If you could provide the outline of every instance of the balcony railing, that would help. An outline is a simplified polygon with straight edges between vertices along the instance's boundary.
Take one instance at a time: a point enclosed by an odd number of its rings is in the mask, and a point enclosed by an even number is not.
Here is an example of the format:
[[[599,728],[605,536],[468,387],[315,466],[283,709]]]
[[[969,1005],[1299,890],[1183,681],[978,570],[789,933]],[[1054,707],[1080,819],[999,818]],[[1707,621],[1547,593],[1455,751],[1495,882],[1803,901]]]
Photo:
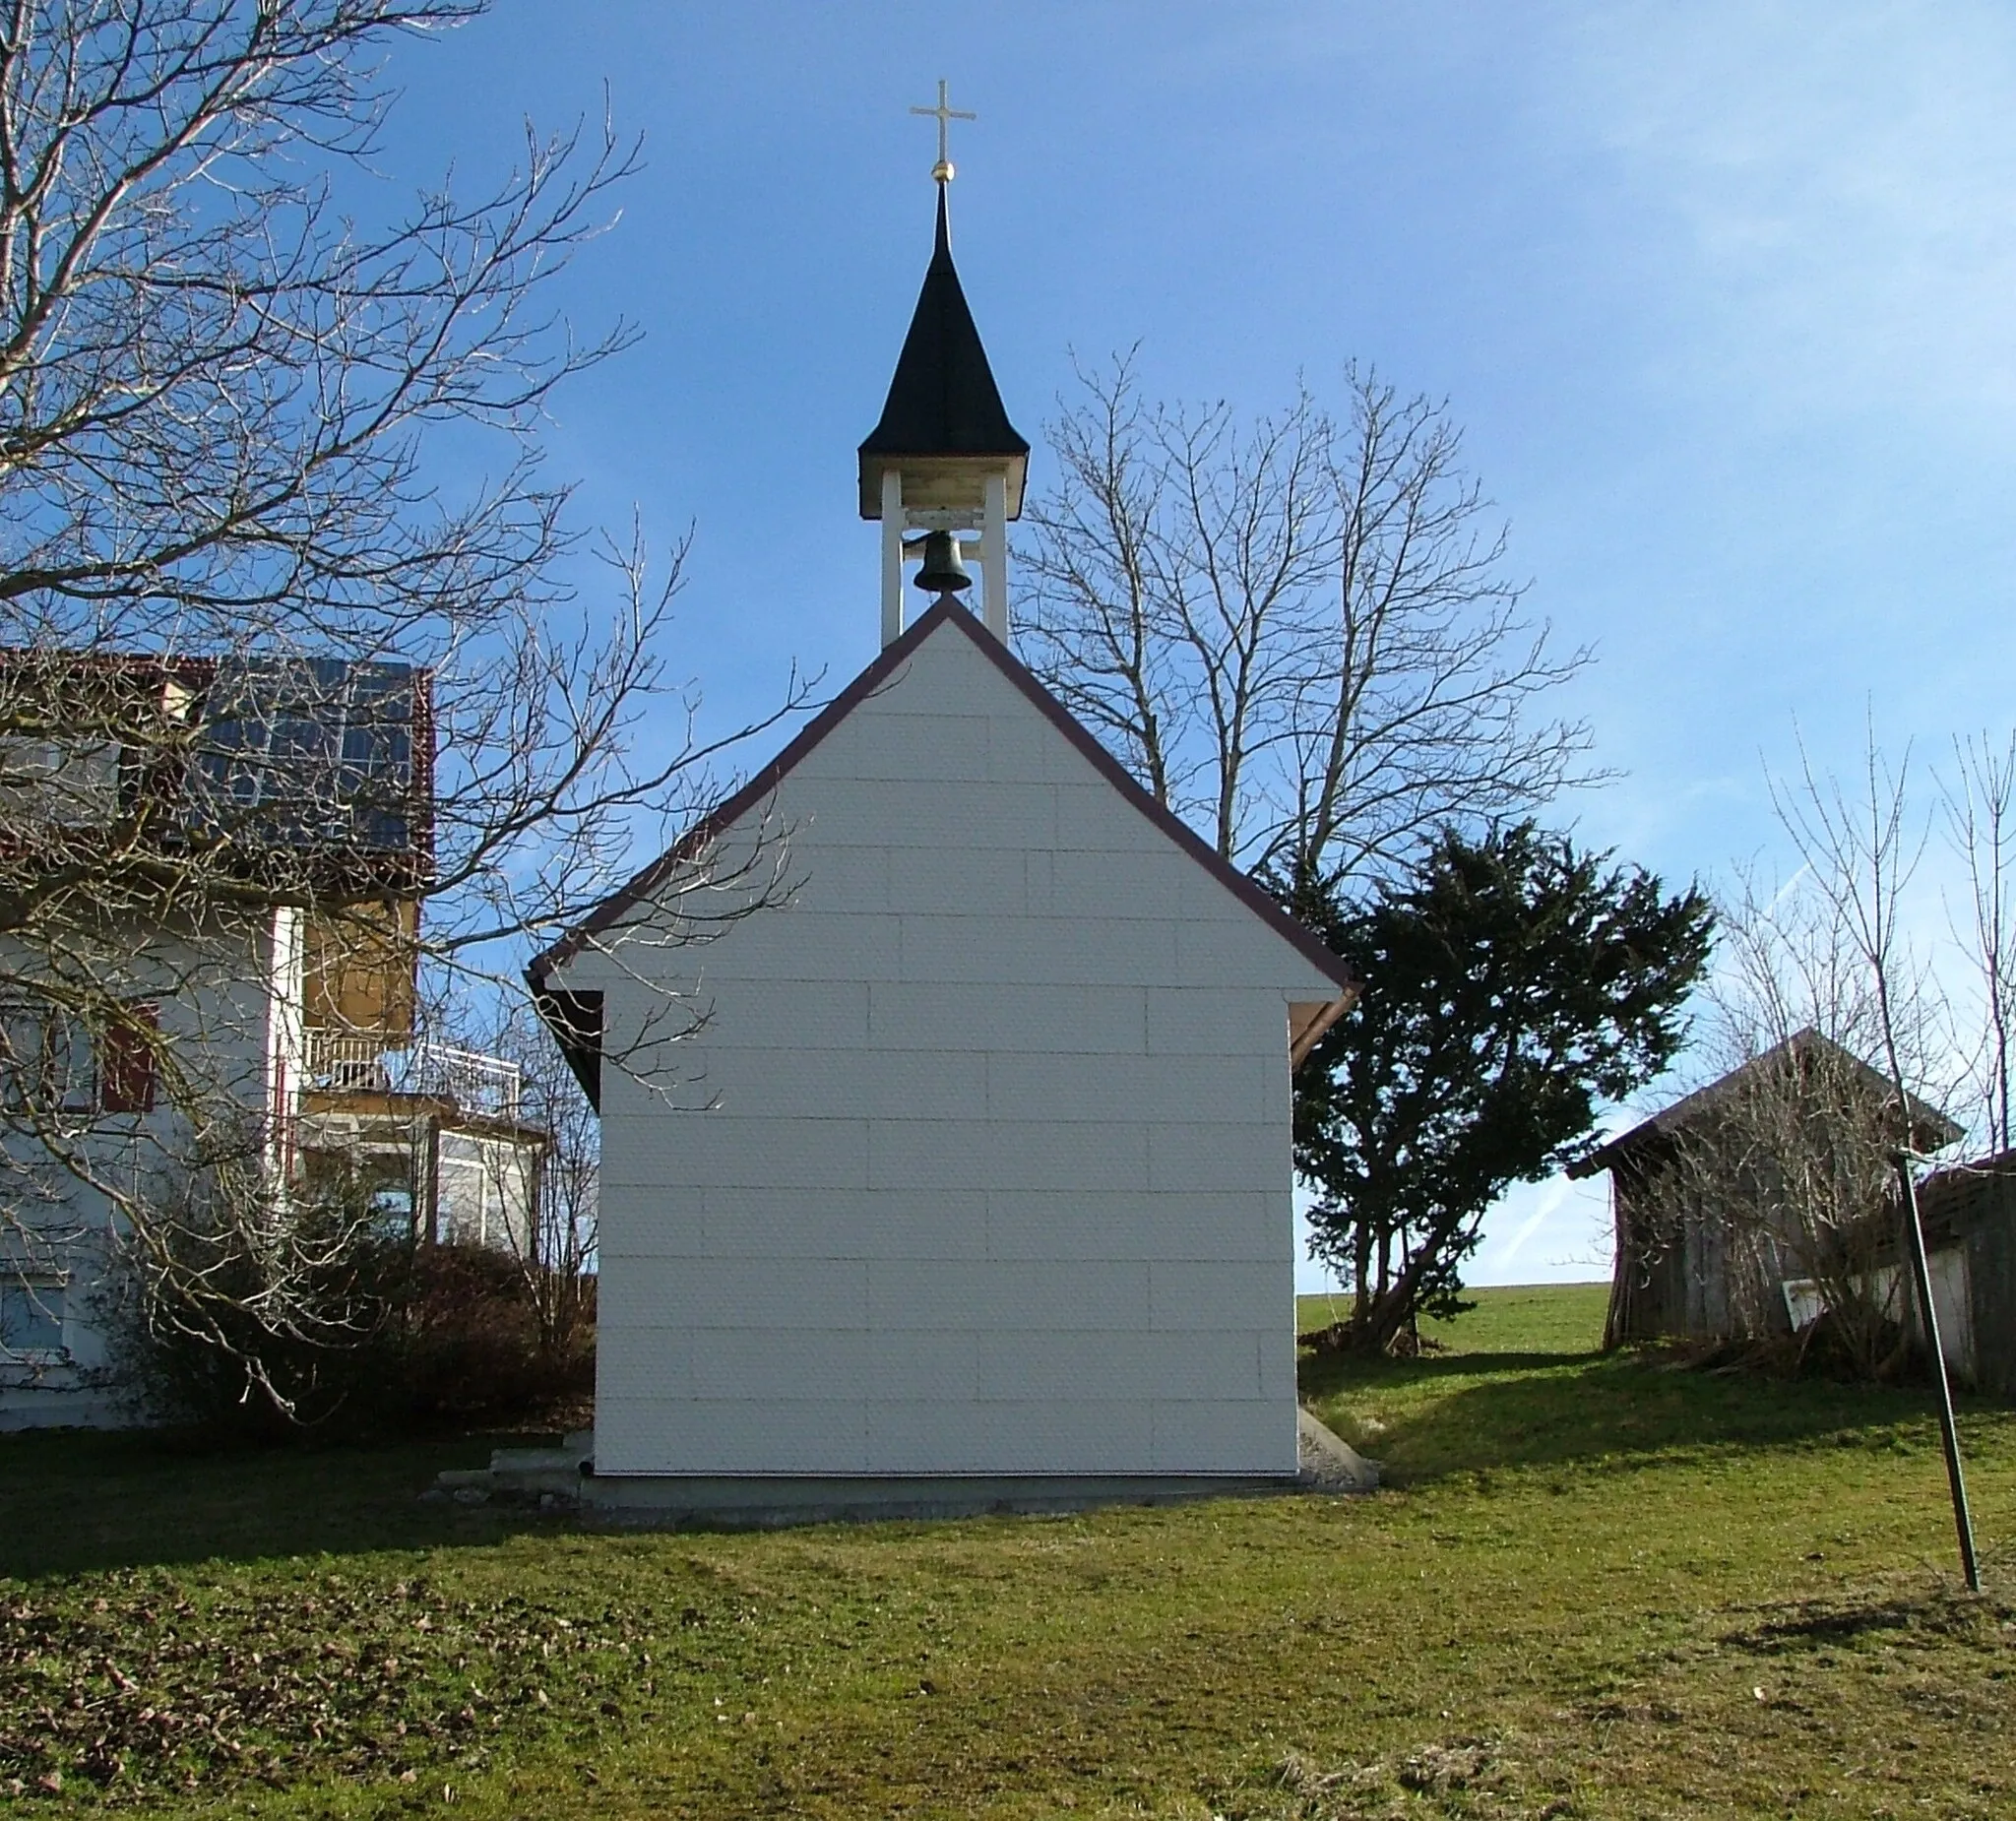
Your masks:
[[[518,1117],[524,1093],[521,1065],[497,1057],[442,1044],[419,1042],[405,1048],[388,1048],[378,1036],[311,1027],[305,1034],[305,1086],[334,1093],[365,1093],[426,1096],[450,1099],[463,1110],[502,1117]]]

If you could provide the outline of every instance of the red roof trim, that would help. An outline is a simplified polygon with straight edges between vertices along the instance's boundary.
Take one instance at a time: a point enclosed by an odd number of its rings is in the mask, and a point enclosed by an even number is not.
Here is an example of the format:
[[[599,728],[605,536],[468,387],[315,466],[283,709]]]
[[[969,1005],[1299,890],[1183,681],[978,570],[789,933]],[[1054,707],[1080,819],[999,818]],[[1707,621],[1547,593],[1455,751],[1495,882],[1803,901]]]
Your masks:
[[[709,842],[776,792],[785,779],[861,703],[891,679],[925,640],[947,622],[963,633],[1129,803],[1341,989],[1341,995],[1354,998],[1360,984],[1342,959],[1248,877],[1228,862],[1141,785],[1109,751],[1071,715],[1009,650],[953,598],[943,596],[805,725],[767,767],[687,832],[675,845],[595,909],[582,923],[535,959],[527,971],[536,983],[579,951],[595,934],[616,922]]]

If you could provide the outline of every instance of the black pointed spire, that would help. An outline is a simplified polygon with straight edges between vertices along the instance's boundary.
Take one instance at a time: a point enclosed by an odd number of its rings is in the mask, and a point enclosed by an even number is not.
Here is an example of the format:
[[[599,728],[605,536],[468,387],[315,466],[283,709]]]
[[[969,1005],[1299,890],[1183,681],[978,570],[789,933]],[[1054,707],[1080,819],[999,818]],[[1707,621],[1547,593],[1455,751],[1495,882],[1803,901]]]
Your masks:
[[[1020,472],[1031,447],[1009,421],[950,251],[946,183],[939,181],[934,250],[878,424],[859,447],[863,515],[880,514],[880,471],[893,459],[977,456],[1015,463],[1014,509],[1020,511]]]

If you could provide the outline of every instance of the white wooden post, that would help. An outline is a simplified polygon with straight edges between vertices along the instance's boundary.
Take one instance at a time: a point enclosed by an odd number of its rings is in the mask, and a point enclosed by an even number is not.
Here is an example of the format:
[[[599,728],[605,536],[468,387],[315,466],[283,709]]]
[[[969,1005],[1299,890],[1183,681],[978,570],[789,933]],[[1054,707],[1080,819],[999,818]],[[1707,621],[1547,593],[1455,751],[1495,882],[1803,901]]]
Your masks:
[[[985,624],[1005,646],[1009,639],[1005,490],[1005,474],[996,472],[985,475],[983,533],[981,551]]]
[[[893,465],[882,471],[882,644],[885,648],[899,637],[903,629],[903,534],[905,530],[901,474]]]

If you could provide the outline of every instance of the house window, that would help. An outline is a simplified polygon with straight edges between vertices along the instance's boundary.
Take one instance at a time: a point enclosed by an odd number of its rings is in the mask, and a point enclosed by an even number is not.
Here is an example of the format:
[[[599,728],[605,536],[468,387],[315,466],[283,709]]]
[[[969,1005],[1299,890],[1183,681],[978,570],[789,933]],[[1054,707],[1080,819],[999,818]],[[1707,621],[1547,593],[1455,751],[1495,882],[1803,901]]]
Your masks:
[[[84,1023],[65,1012],[44,1006],[15,1006],[0,1010],[0,1106],[13,1112],[125,1113],[150,1111],[155,1105],[158,1010],[153,1003],[139,1002],[125,1006],[94,1046]]]
[[[373,1237],[387,1244],[402,1244],[413,1240],[416,1228],[415,1199],[410,1185],[389,1185],[376,1188],[369,1198],[369,1228]]]
[[[90,1112],[96,1107],[96,1074],[92,1044],[84,1026],[70,1015],[43,1006],[16,1006],[0,1009],[0,1104],[10,1111]]]
[[[0,1354],[44,1354],[62,1351],[65,1289],[59,1282],[27,1278],[0,1267]]]

